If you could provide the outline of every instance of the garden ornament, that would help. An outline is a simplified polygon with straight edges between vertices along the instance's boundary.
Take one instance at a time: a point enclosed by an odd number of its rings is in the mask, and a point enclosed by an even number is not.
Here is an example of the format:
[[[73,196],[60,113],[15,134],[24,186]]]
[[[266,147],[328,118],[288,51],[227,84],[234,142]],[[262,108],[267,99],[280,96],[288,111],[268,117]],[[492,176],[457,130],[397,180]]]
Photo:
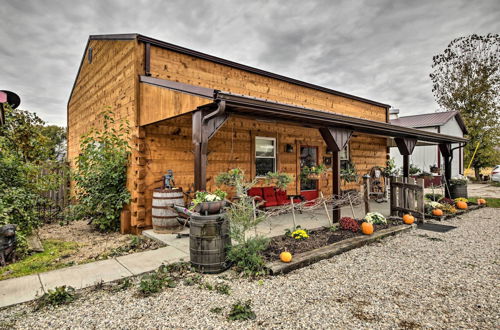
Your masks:
[[[175,184],[173,170],[168,170],[166,175],[164,175],[164,189],[173,189],[175,186]]]
[[[0,227],[0,266],[5,266],[8,261],[15,261],[16,235],[16,225],[12,224],[8,224]]]

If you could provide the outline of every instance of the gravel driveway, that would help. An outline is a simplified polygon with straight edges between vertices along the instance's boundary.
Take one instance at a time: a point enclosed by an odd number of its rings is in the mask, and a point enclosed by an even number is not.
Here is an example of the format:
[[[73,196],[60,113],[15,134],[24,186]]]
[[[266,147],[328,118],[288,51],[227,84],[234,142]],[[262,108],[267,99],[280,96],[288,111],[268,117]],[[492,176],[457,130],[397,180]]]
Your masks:
[[[27,305],[17,306],[0,311],[0,319],[4,326],[23,328],[225,328],[311,328],[315,329],[338,328],[471,328],[491,329],[500,327],[500,259],[498,250],[500,243],[499,219],[500,209],[484,208],[444,223],[459,227],[447,233],[436,233],[419,229],[363,247],[283,276],[267,278],[262,282],[237,279],[230,281],[232,292],[229,296],[191,286],[179,286],[148,298],[135,297],[135,289],[114,293],[99,291],[86,293],[72,304],[52,309],[35,312]],[[257,319],[253,321],[228,322],[225,317],[230,305],[237,300],[252,299]],[[223,314],[216,314],[208,310],[214,307],[224,307]],[[217,281],[217,276],[206,276],[207,281]]]

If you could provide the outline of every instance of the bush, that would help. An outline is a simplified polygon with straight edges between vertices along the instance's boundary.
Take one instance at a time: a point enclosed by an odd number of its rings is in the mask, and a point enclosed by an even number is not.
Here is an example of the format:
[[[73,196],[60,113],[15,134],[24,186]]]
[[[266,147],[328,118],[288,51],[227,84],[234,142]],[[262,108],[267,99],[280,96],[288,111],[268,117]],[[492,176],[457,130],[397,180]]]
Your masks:
[[[431,193],[427,193],[426,195],[425,193],[425,198],[431,201],[436,201],[436,202],[440,200],[443,196],[442,194]]]
[[[228,316],[228,319],[233,321],[238,320],[236,321],[252,320],[256,318],[256,315],[251,308],[251,300],[249,300],[245,302],[244,303],[240,301],[232,305],[231,310]]]
[[[348,217],[343,217],[342,219],[341,217],[339,224],[341,229],[351,231],[355,233],[358,232],[360,227],[358,223],[355,219]]]
[[[265,262],[261,254],[267,247],[269,242],[267,238],[260,236],[248,238],[245,241],[231,247],[228,252],[227,257],[234,265],[237,271],[248,276],[257,276],[265,274]]]
[[[56,306],[69,303],[76,299],[75,290],[72,286],[61,286],[51,290],[49,288],[48,292],[43,295],[37,302],[36,309],[40,309],[50,305],[51,306]]]
[[[82,136],[80,146],[81,152],[76,161],[76,169],[73,174],[76,185],[76,192],[77,204],[74,209],[77,218],[85,218],[90,220],[99,231],[114,231],[119,229],[120,221],[120,213],[124,205],[129,202],[130,194],[126,187],[126,173],[130,148],[127,141],[127,137],[129,132],[128,123],[122,121],[116,122],[113,117],[113,112],[106,111],[101,114],[103,121],[103,130],[92,129],[88,134]]]

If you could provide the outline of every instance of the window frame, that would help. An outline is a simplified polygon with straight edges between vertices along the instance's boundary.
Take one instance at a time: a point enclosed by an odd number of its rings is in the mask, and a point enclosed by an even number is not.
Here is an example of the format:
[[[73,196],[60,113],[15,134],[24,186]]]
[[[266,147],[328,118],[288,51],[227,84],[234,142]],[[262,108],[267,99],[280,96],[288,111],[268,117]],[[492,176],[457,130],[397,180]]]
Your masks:
[[[273,165],[274,171],[275,172],[276,172],[277,166],[277,138],[268,136],[255,135],[254,138],[254,150],[253,155],[254,161],[253,165],[255,172],[255,178],[263,178],[266,176],[264,175],[257,175],[257,169],[256,162],[257,164],[257,159],[274,159]],[[261,156],[257,156],[257,139],[265,140],[269,140],[273,141],[273,157]]]

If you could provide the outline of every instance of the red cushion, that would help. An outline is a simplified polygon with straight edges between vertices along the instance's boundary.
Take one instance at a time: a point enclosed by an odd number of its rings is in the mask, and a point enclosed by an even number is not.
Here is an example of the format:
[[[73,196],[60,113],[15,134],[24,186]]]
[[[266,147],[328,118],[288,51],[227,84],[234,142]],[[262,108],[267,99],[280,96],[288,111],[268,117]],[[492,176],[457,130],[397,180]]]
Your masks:
[[[262,189],[263,193],[263,197],[265,201],[264,207],[274,206],[278,205],[278,202],[276,198],[276,193],[274,188],[272,187],[265,187],[263,188]]]
[[[277,189],[276,192],[276,198],[279,205],[286,205],[290,203],[290,201],[287,195],[287,192],[283,190]]]
[[[249,189],[247,193],[249,194],[247,195],[253,197],[257,196],[262,197],[263,195],[262,188],[258,187],[254,187],[250,189]]]

